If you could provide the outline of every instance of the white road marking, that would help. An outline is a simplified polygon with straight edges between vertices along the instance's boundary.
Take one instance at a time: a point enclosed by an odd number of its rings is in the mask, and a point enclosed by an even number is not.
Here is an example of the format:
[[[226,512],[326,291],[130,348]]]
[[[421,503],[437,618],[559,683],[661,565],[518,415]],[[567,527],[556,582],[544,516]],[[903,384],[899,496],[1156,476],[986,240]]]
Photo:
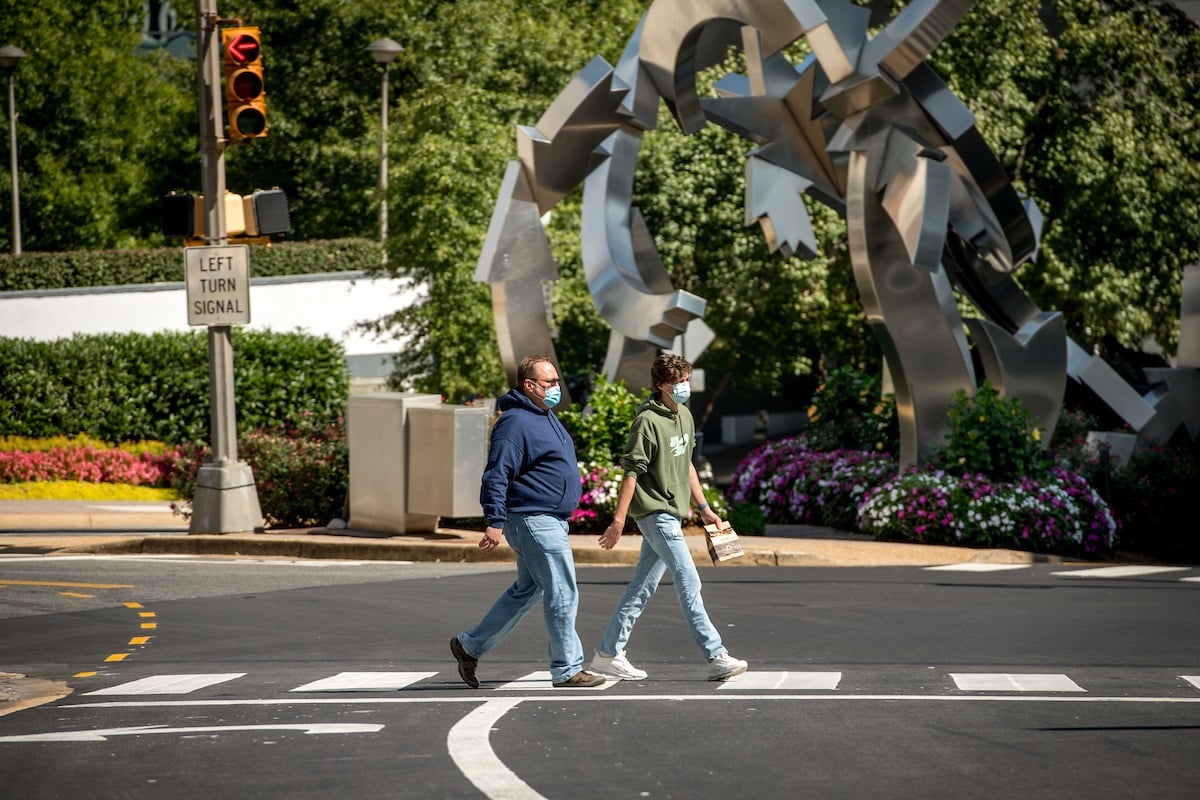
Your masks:
[[[106,688],[84,693],[88,695],[137,695],[160,694],[186,694],[199,689],[243,677],[247,673],[219,673],[215,674],[199,674],[157,675]]]
[[[951,677],[961,691],[971,691],[1066,692],[1085,692],[1082,688],[1064,674],[999,674],[977,673],[951,673]]]
[[[1197,688],[1200,688],[1200,676],[1185,676],[1180,676]]]
[[[234,732],[276,730],[294,730],[310,735],[349,733],[375,733],[385,726],[380,724],[332,723],[309,723],[305,724],[284,724],[189,727],[170,728],[159,726],[149,726],[103,729],[84,731],[70,731],[8,736],[0,736],[0,742],[106,742],[109,737],[154,734],[172,734],[189,735]]]
[[[737,677],[721,682],[717,689],[742,691],[757,690],[822,690],[829,691],[836,690],[843,674],[839,672],[793,672],[749,671]]]
[[[930,571],[988,572],[1005,571],[1009,570],[1028,569],[1030,564],[1013,564],[970,562],[959,563],[928,567],[923,568]]]
[[[399,690],[425,679],[436,676],[437,672],[341,672],[336,675],[308,683],[291,690],[293,692],[327,692]]]
[[[545,800],[501,761],[490,746],[490,734],[493,725],[523,700],[519,698],[487,701],[464,717],[450,729],[447,740],[448,751],[461,772],[486,796],[492,800]]]
[[[676,702],[735,702],[756,701],[828,702],[897,701],[920,702],[1014,702],[1150,704],[1200,704],[1200,697],[1128,696],[1096,696],[1083,694],[1045,695],[1008,694],[998,695],[966,694],[860,694],[676,694],[672,695],[600,694],[576,691],[563,691],[549,698],[544,694],[511,697],[505,699],[518,702],[533,700],[539,702],[640,702],[653,701]],[[373,697],[303,698],[292,696],[278,698],[138,701],[111,701],[58,705],[56,709],[137,708],[183,708],[257,706],[434,704],[439,703],[480,703],[479,695],[463,695],[455,696],[425,697]]]
[[[1184,567],[1174,567],[1128,565],[1055,572],[1051,574],[1064,577],[1087,578],[1092,578],[1096,577],[1105,578],[1135,577],[1172,572],[1185,571],[1190,568]]]
[[[513,681],[507,682],[496,687],[497,690],[530,690],[581,691],[581,689],[575,688],[560,690],[553,686],[550,671],[536,671]],[[606,677],[605,683],[596,687],[587,687],[582,691],[601,691],[616,685],[621,679]]]

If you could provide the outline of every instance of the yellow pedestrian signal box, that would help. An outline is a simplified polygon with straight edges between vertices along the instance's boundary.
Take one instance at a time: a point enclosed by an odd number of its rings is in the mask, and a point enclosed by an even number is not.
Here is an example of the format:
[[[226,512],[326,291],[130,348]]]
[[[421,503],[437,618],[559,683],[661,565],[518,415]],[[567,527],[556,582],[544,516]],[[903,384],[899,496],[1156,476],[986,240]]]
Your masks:
[[[265,88],[263,70],[261,38],[259,28],[250,26],[221,28],[222,55],[229,137],[232,141],[265,137],[268,131],[266,115]]]

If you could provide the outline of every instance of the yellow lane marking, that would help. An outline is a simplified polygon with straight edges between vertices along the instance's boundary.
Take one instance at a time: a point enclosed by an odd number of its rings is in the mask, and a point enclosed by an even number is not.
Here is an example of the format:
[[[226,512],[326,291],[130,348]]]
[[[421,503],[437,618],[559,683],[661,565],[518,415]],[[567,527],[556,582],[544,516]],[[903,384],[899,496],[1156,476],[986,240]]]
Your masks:
[[[157,629],[157,623],[143,623],[140,625],[140,629],[147,630]]]
[[[95,671],[86,671],[82,672],[76,673],[73,677],[81,678],[92,677],[98,673]]]
[[[116,654],[112,654],[105,658],[105,662],[113,662],[122,661],[128,657],[129,653],[120,653]]]
[[[133,585],[119,584],[99,584],[67,582],[31,581],[15,580],[0,580],[0,585],[42,586],[49,587],[81,588],[96,589],[110,589],[133,588]]]
[[[95,596],[88,594],[73,592],[69,592],[66,591],[58,593],[62,596],[77,598],[92,598]]]
[[[142,636],[138,637],[134,637],[129,640],[129,645],[143,645],[147,643],[151,637],[147,636]]]
[[[156,612],[139,612],[139,617],[146,618],[152,618],[156,617]]]
[[[134,602],[126,602],[122,604],[128,608],[141,608],[143,607],[140,603]]]

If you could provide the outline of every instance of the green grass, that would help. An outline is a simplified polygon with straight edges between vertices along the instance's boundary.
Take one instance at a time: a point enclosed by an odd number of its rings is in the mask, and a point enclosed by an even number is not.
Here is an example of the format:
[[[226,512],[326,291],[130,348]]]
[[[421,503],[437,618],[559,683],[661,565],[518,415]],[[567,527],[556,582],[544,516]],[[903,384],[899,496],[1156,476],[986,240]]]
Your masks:
[[[77,481],[41,481],[20,483],[0,484],[0,500],[69,500],[92,501],[168,501],[182,499],[178,492],[172,489],[130,485],[126,484],[96,483]]]

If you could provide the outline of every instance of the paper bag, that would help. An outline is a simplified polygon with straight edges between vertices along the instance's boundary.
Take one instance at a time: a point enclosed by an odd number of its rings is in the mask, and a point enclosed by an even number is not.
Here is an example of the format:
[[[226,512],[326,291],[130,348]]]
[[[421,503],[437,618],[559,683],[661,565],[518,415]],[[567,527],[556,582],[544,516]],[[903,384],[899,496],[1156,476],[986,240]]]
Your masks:
[[[724,521],[719,529],[714,525],[709,524],[704,526],[708,550],[714,564],[743,556],[744,553],[737,534],[728,521]]]

